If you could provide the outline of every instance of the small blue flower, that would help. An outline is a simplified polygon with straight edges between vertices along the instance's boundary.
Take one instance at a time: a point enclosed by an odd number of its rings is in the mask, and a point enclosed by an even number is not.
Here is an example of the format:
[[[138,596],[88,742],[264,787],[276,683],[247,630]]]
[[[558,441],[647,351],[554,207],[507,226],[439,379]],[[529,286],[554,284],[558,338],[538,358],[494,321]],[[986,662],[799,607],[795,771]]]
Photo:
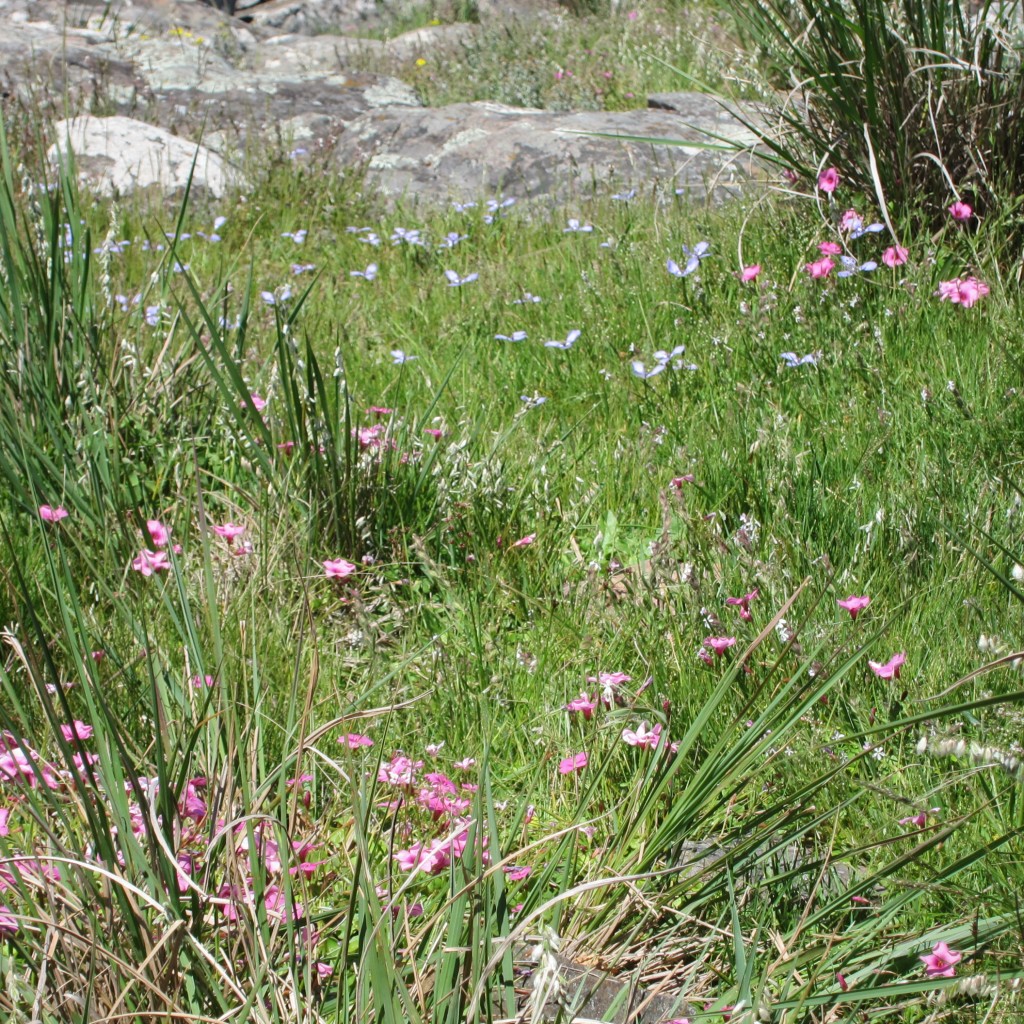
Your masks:
[[[569,331],[564,341],[560,340],[549,340],[544,343],[545,347],[557,349],[565,351],[571,349],[574,344],[581,335],[580,329],[574,329]]]
[[[462,278],[458,273],[447,268],[444,272],[450,287],[458,287],[476,281],[479,277],[478,273],[471,273]]]

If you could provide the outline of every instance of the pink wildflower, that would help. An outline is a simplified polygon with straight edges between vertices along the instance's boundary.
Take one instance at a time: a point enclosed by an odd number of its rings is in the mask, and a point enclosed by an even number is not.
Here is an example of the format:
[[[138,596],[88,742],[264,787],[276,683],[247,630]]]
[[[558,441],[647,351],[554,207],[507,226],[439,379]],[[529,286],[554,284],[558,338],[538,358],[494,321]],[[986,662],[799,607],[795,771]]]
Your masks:
[[[580,695],[565,705],[565,709],[571,713],[581,712],[586,720],[591,719],[596,708],[596,693],[592,699],[585,691],[581,691]]]
[[[517,540],[510,545],[511,548],[522,548],[530,545],[536,540],[536,533],[531,533]]]
[[[214,686],[216,681],[214,677],[208,674],[201,676],[196,674],[191,677],[190,682],[194,688],[209,688]]]
[[[242,400],[239,407],[246,408],[249,404],[258,412],[262,412],[268,402],[258,393],[251,393],[249,400]]]
[[[822,279],[828,277],[835,266],[835,262],[827,255],[816,261],[805,264],[805,271],[810,275],[812,279]]]
[[[61,506],[54,508],[49,505],[44,504],[39,507],[38,512],[41,519],[47,522],[55,523],[68,516],[68,511]]]
[[[15,934],[19,929],[18,921],[9,907],[0,904],[0,934],[4,933]]]
[[[952,949],[944,942],[939,942],[934,945],[931,954],[919,956],[919,958],[925,965],[928,978],[955,977],[955,966],[962,958],[962,953]]]
[[[960,223],[964,223],[970,220],[973,214],[973,208],[968,204],[961,201],[957,201],[949,206],[948,211],[953,219]]]
[[[883,264],[891,268],[906,264],[909,254],[907,249],[899,245],[895,245],[887,248],[883,253],[881,258]]]
[[[695,474],[684,474],[684,475],[672,478],[670,481],[670,485],[680,491],[685,483],[695,483]]]
[[[0,807],[0,836],[6,836],[10,834],[9,827],[9,819],[11,812],[11,808],[5,807]],[[0,888],[2,888],[2,884],[0,884]]]
[[[818,178],[818,186],[821,191],[829,194],[833,194],[839,183],[839,175],[838,170],[834,167],[830,167],[821,171]]]
[[[954,304],[959,304],[966,308],[970,308],[982,297],[989,294],[990,290],[987,284],[972,276],[962,279],[958,278],[948,281],[940,282],[937,290],[934,294],[939,297],[940,301],[948,301]]]
[[[829,256],[839,255],[841,253],[842,249],[838,243],[830,241],[826,241],[818,244],[818,250],[822,255]]]
[[[370,737],[360,734],[349,733],[339,738],[337,742],[347,745],[349,749],[354,750],[365,747],[372,747],[374,742]]]
[[[155,572],[170,570],[167,553],[163,551],[155,552],[148,549],[142,549],[132,563],[132,568],[146,577],[151,577]]]
[[[705,647],[711,648],[717,656],[721,657],[727,649],[735,645],[737,641],[735,637],[716,636],[718,637],[708,637],[704,639],[703,643]]]
[[[870,597],[866,595],[860,596],[852,595],[844,599],[837,600],[838,607],[848,611],[854,621],[860,612],[866,609],[870,603]]]
[[[622,730],[622,739],[629,745],[644,749],[656,749],[661,738],[662,727],[660,723],[651,728],[646,722],[642,722],[640,726],[635,730],[628,728]]]
[[[855,228],[861,228],[863,224],[863,220],[859,214],[853,209],[847,209],[842,215],[840,221],[840,230],[845,232]]]
[[[148,519],[146,525],[147,529],[154,545],[158,548],[164,548],[168,546],[170,537],[169,530],[161,521],[154,519]]]
[[[507,879],[512,882],[524,880],[532,873],[532,868],[529,866],[518,867],[513,865],[507,865],[504,869]]]
[[[356,565],[342,558],[331,560],[326,560],[322,562],[325,574],[329,578],[334,578],[343,580],[347,578],[357,571]]]
[[[587,766],[588,762],[588,754],[584,751],[562,759],[559,764],[559,770],[560,774],[567,775],[577,771]]]
[[[226,539],[230,544],[245,531],[245,527],[236,525],[230,522],[223,525],[212,525],[213,532],[219,536]]]
[[[62,735],[65,741],[69,743],[73,743],[77,741],[89,739],[93,733],[93,728],[92,726],[78,720],[74,720],[72,724],[62,724],[60,727]]]
[[[740,275],[741,282],[746,283],[755,280],[761,272],[762,268],[760,264],[754,264],[742,268]]]
[[[740,617],[746,621],[750,621],[752,617],[749,610],[750,603],[759,597],[759,590],[756,588],[750,592],[739,597],[727,597],[724,602],[731,606],[736,606],[740,608]]]
[[[884,664],[869,660],[869,666],[876,676],[884,680],[891,680],[899,678],[901,668],[906,660],[906,652],[901,652],[894,655]]]

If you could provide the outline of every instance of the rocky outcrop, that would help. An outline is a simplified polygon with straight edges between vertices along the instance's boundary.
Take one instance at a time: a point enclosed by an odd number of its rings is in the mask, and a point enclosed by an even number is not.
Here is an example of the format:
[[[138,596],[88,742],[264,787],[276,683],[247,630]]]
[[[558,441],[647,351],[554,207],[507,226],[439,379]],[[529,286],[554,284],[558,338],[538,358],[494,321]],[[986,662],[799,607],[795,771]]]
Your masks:
[[[721,154],[702,145],[712,133],[744,143],[753,140],[714,99],[693,93],[683,115],[653,111],[567,113],[520,109],[489,103],[459,104],[436,109],[389,107],[369,112],[349,124],[342,159],[356,158],[367,163],[369,180],[389,195],[465,200],[486,193],[503,192],[526,198],[612,188],[628,199],[630,190],[648,188],[657,182],[666,191],[701,195],[710,187],[722,192],[745,177],[745,169],[723,160]],[[641,138],[651,138],[681,145],[652,145]]]
[[[202,178],[211,192],[226,187],[229,166],[252,152],[318,160],[339,169],[366,168],[367,181],[389,196],[429,201],[463,200],[503,192],[524,199],[608,191],[628,197],[633,189],[690,195],[726,194],[747,178],[749,168],[705,144],[723,138],[742,145],[754,140],[736,119],[708,96],[686,92],[650,97],[651,108],[621,113],[529,110],[482,102],[425,109],[411,86],[379,69],[412,65],[418,55],[461,45],[481,29],[473,24],[431,25],[385,40],[340,33],[348,22],[364,28],[388,6],[366,0],[278,0],[239,8],[240,18],[189,0],[123,0],[67,6],[52,0],[0,0],[6,31],[0,39],[0,81],[8,97],[37,106],[40,95],[50,88],[54,109],[93,117],[75,122],[74,139],[104,189],[124,190],[146,183],[180,186],[179,164],[202,143]],[[562,18],[549,0],[503,4],[479,2],[480,17],[493,17],[503,7],[521,17]],[[314,35],[280,29],[288,27],[311,31],[328,24],[335,33]],[[103,128],[94,115],[103,112],[118,116]],[[286,6],[306,13],[275,21]],[[139,121],[171,134],[144,131]],[[653,145],[640,139],[655,139],[680,145]],[[122,118],[134,121],[129,135]]]
[[[231,184],[232,174],[222,159],[207,148],[190,143],[155,126],[124,117],[84,117],[58,122],[54,127],[55,142],[47,155],[52,164],[67,158],[69,148],[74,153],[76,170],[81,180],[95,191],[105,195],[120,195],[156,187],[161,193],[172,195],[183,191],[191,178],[193,188],[205,191],[216,197],[223,195]]]

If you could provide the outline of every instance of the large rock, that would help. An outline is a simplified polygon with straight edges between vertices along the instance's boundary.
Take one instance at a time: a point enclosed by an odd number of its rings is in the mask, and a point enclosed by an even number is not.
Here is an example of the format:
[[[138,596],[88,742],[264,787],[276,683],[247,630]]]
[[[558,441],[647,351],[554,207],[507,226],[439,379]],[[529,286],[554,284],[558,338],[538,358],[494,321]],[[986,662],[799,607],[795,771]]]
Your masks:
[[[350,124],[338,148],[339,160],[367,164],[369,180],[390,196],[422,197],[436,200],[476,198],[483,193],[503,192],[525,198],[588,191],[596,185],[628,189],[658,185],[665,190],[700,195],[712,188],[720,192],[745,180],[750,168],[705,145],[716,137],[749,146],[754,137],[711,97],[691,93],[684,112],[650,110],[615,113],[594,112],[568,113],[521,109],[483,102],[419,109],[391,107],[368,112]],[[681,144],[660,146],[636,140],[637,136]]]
[[[76,168],[83,183],[103,195],[121,195],[154,186],[167,195],[183,191],[192,174],[192,188],[207,191],[215,197],[223,195],[231,183],[232,175],[226,163],[209,149],[186,141],[158,127],[126,117],[83,117],[58,122],[54,127],[55,142],[48,151],[48,159],[55,165],[69,148],[74,153]]]

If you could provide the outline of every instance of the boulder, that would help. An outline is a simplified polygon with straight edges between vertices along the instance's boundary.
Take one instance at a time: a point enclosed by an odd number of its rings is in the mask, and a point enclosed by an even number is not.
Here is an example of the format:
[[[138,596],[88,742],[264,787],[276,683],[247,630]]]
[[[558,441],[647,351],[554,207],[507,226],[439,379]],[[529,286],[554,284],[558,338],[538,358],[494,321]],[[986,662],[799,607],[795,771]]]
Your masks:
[[[501,192],[523,198],[555,195],[560,197],[610,186],[622,190],[657,185],[671,193],[702,195],[712,188],[721,194],[750,177],[748,164],[706,146],[716,136],[745,146],[754,143],[754,137],[711,97],[692,93],[685,114],[658,109],[623,112],[558,112],[515,108],[487,102],[463,103],[440,108],[388,107],[370,111],[349,124],[336,153],[341,162],[366,164],[370,181],[392,197],[464,200]],[[646,137],[670,144],[655,144],[638,140]]]
[[[85,116],[58,122],[54,127],[55,142],[48,151],[48,160],[56,165],[69,149],[73,152],[79,177],[89,188],[103,195],[121,195],[156,186],[164,195],[182,192],[192,174],[192,188],[207,191],[217,198],[224,194],[233,177],[226,163],[213,151],[173,135],[163,129],[131,118]]]

